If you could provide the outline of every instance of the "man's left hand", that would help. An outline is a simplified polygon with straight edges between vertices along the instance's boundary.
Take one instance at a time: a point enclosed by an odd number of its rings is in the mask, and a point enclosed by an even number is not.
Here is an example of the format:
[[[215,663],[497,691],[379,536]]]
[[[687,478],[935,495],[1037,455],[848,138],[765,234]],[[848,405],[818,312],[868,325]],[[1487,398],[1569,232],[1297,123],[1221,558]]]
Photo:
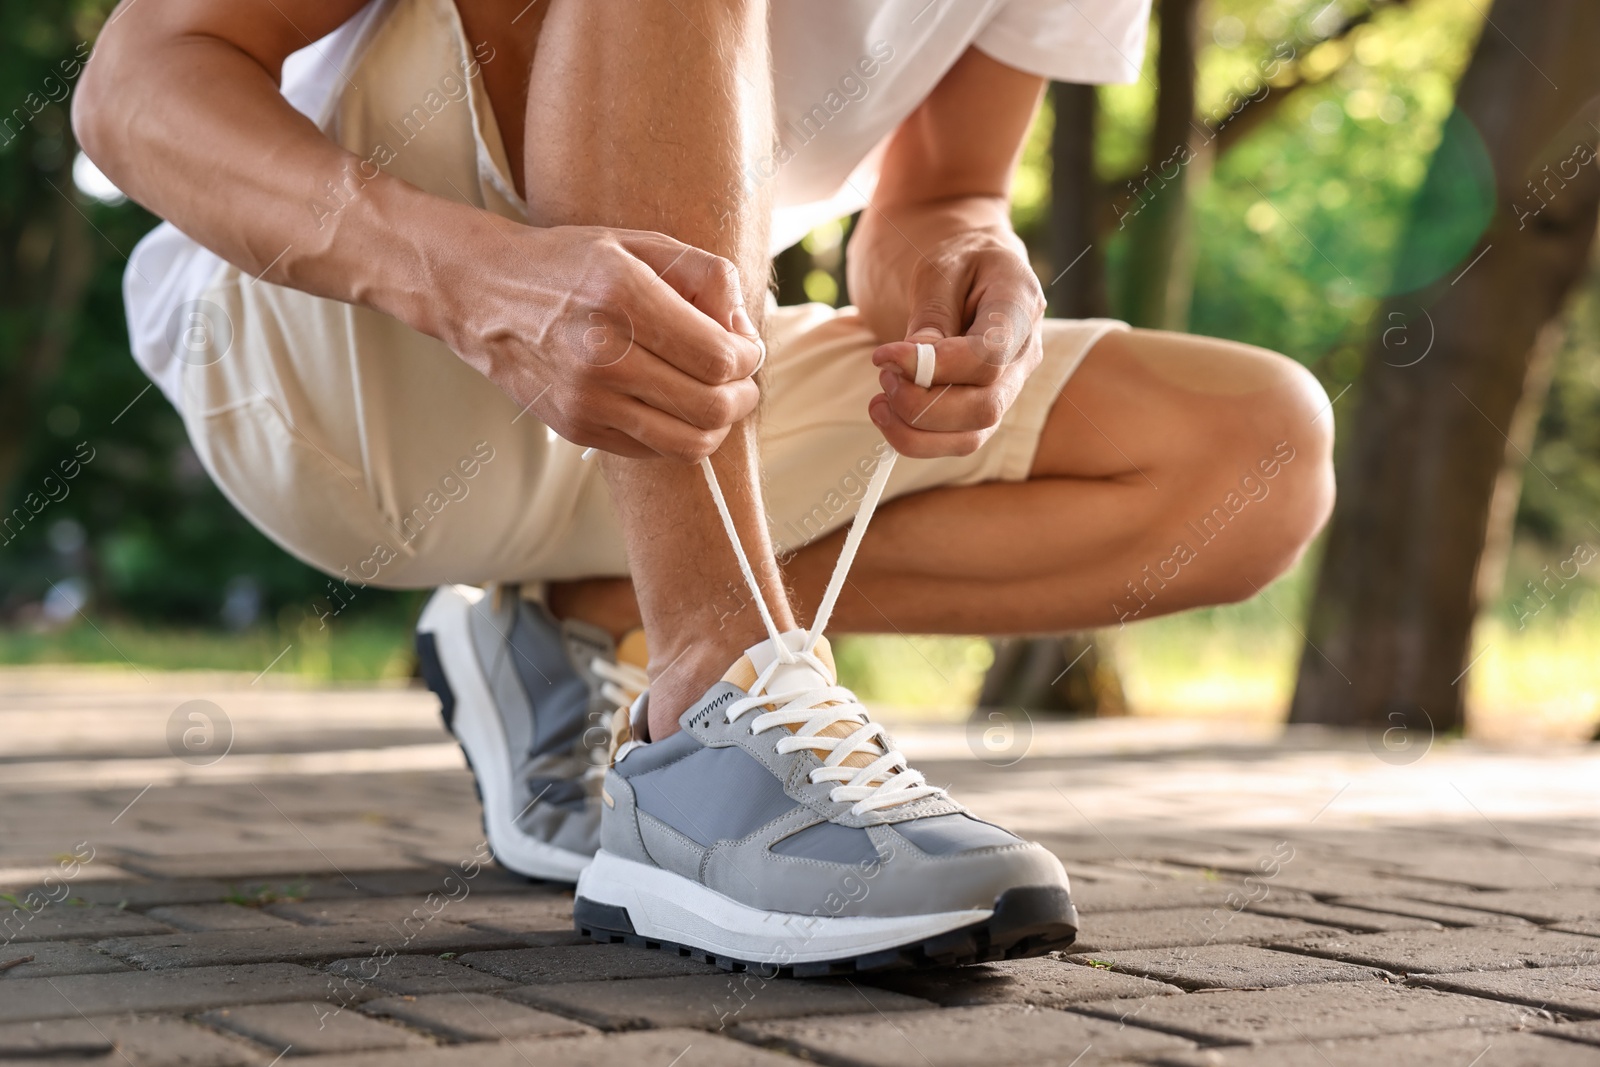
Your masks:
[[[1043,292],[1015,236],[975,230],[948,238],[922,256],[913,269],[910,287],[912,310],[905,341],[882,344],[873,355],[883,393],[869,401],[870,417],[900,454],[921,458],[971,454],[991,437],[1042,357],[1040,326],[1045,308]],[[915,384],[918,344],[933,344],[936,359],[932,386],[924,388]]]

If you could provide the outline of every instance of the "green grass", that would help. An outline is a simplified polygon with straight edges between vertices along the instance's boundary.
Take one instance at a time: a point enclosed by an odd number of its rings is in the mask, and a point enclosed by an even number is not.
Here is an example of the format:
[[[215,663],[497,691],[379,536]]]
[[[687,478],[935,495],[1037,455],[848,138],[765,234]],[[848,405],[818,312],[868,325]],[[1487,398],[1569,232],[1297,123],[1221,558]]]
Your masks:
[[[121,622],[99,621],[46,632],[13,629],[0,631],[0,665],[77,664],[130,665],[161,670],[197,669],[259,673],[271,666],[272,674],[293,675],[316,681],[370,681],[408,677],[412,671],[411,628],[402,622],[351,620],[322,629],[312,620],[294,630],[260,628],[238,633],[206,629],[153,628]]]
[[[1298,569],[1244,604],[1187,612],[1102,632],[1136,714],[1277,721],[1286,713],[1302,645],[1297,629],[1307,594],[1306,567]],[[294,629],[263,628],[237,634],[211,630],[154,629],[104,620],[52,632],[0,631],[0,664],[134,664],[142,668],[227,670],[257,674],[272,664],[272,673],[315,681],[352,682],[405,679],[413,670],[410,626],[402,620],[345,620],[320,630],[314,618]],[[1484,613],[1474,638],[1475,665],[1468,683],[1473,736],[1504,741],[1587,738],[1600,717],[1600,590],[1577,588],[1519,629],[1505,604]],[[979,638],[879,635],[841,638],[834,644],[842,681],[871,703],[930,720],[959,721],[967,716],[992,657],[988,644]]]

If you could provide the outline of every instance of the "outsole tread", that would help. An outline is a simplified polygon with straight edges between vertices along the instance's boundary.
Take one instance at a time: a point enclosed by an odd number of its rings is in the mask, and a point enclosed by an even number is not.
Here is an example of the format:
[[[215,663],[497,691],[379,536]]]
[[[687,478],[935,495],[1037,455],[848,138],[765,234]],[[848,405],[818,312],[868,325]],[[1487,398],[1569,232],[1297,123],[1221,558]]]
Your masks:
[[[624,944],[659,951],[673,950],[679,955],[735,973],[751,972],[766,977],[825,977],[899,970],[956,966],[1035,957],[1070,946],[1077,937],[1076,914],[1064,890],[1023,889],[1001,894],[989,919],[917,942],[869,954],[831,960],[782,965],[723,956],[691,945],[636,934],[625,908],[597,904],[580,897],[574,904],[574,928],[579,934],[599,943]],[[617,925],[603,925],[600,919]]]

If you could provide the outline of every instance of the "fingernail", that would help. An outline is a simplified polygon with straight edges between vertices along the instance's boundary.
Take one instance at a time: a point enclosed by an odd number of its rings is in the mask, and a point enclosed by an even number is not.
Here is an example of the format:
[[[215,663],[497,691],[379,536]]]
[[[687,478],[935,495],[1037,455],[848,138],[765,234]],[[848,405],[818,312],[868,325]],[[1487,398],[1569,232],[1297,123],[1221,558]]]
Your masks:
[[[881,370],[879,375],[880,387],[886,394],[899,387],[900,381],[896,374],[886,368]]]
[[[880,427],[886,427],[889,422],[889,411],[886,403],[873,403],[869,405],[869,414],[873,422]]]
[[[933,344],[944,339],[945,335],[936,327],[929,326],[921,328],[908,336],[907,340],[916,343]]]
[[[759,338],[759,334],[744,307],[740,305],[734,309],[731,320],[734,331],[755,340]]]

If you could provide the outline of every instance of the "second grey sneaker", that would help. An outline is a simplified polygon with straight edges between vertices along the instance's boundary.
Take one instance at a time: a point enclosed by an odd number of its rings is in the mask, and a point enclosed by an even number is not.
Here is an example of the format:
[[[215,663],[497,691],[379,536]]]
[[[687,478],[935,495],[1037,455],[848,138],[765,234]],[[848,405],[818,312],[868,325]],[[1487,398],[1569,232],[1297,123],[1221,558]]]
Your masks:
[[[570,620],[556,621],[541,603],[523,598],[515,587],[501,587],[497,597],[473,586],[441,586],[426,605],[417,626],[417,648],[423,677],[439,697],[445,725],[458,740],[473,771],[482,806],[485,832],[496,861],[511,871],[532,878],[573,882],[598,848],[600,811],[597,797],[611,711],[630,702],[648,683],[641,669],[618,661],[611,637],[602,630]]]
[[[676,948],[729,969],[754,968],[806,976],[914,965],[966,963],[1035,956],[1072,942],[1078,922],[1063,865],[1045,849],[975,817],[911,767],[848,689],[838,686],[827,640],[796,630],[782,635],[784,655],[770,639],[755,646],[679,720],[680,731],[658,742],[621,742],[603,784],[602,848],[579,879],[573,918],[578,931],[597,940]],[[636,723],[648,697],[635,704]]]

